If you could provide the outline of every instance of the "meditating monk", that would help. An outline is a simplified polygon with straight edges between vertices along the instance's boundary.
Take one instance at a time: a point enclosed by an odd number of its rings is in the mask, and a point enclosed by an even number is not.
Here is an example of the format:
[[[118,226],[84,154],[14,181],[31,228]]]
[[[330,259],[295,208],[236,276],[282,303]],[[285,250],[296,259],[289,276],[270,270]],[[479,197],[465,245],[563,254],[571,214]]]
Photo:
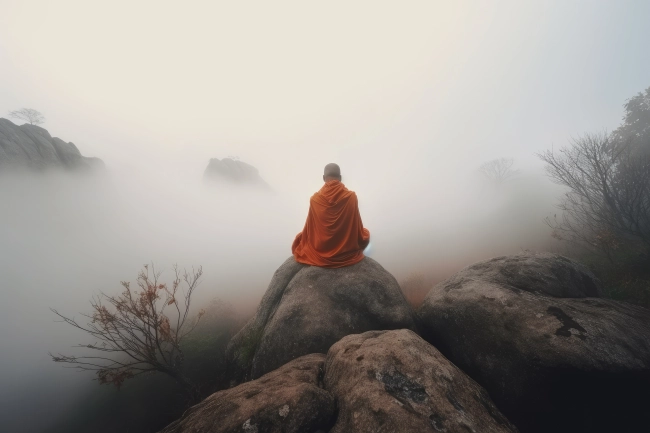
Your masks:
[[[363,250],[367,247],[370,237],[369,231],[364,228],[359,211],[357,196],[353,191],[348,190],[341,181],[341,174],[339,165],[332,163],[325,166],[323,178],[325,185],[311,197],[308,215],[303,231],[296,236],[292,246],[292,252],[297,262],[320,267],[337,268],[356,264],[364,258]]]

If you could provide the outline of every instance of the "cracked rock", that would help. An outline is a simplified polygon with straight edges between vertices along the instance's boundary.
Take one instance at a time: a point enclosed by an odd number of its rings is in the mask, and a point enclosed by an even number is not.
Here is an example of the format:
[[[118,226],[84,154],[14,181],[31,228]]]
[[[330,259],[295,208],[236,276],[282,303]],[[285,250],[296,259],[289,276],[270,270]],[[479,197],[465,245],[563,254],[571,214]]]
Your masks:
[[[335,401],[332,395],[318,386],[325,358],[325,354],[310,354],[294,360],[274,371],[265,375],[258,379],[233,388],[217,392],[191,408],[179,419],[161,431],[161,433],[310,433],[330,426],[334,422],[335,412]]]
[[[499,257],[469,266],[447,280],[436,285],[428,294],[418,312],[418,324],[424,338],[436,347],[450,360],[483,386],[506,416],[524,432],[643,431],[650,422],[650,394],[643,390],[650,389],[650,311],[630,304],[597,298],[602,289],[599,282],[587,268],[569,259],[549,253],[537,254],[526,253],[512,256]]]
[[[490,399],[485,390],[451,363],[436,349],[410,330],[374,331],[345,337],[330,348],[325,365],[324,387],[338,399],[339,416],[330,433],[359,432],[441,432],[456,433],[479,432],[483,433],[514,432],[518,431],[500,412]]]

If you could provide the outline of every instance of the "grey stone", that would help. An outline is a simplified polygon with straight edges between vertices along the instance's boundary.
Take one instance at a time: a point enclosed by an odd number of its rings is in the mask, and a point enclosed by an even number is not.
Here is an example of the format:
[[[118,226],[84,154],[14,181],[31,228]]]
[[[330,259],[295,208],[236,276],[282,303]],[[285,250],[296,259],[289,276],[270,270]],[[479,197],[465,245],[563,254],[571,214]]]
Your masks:
[[[325,354],[311,354],[299,358],[258,379],[233,388],[217,392],[186,411],[181,418],[162,430],[161,433],[236,433],[244,432],[253,433],[310,433],[323,429],[327,430],[335,418],[336,405],[333,396],[321,387]]]
[[[291,256],[276,272],[257,310],[256,314],[232,340],[227,348],[227,355],[233,367],[231,375],[237,381],[258,377],[297,357],[310,353],[324,353],[334,343],[347,335],[373,330],[416,328],[414,313],[404,297],[395,278],[375,261],[367,257],[355,265],[334,269],[303,265],[296,262]]]
[[[650,389],[650,311],[640,307],[595,297],[601,292],[600,284],[588,270],[577,263],[558,255],[526,253],[514,256],[496,258],[467,267],[447,280],[436,285],[428,294],[418,312],[419,326],[423,336],[449,359],[485,387],[501,410],[523,431],[632,431],[637,426],[650,421],[647,408],[650,404],[650,396],[643,389]]]
[[[242,161],[229,158],[224,158],[220,160],[216,158],[211,158],[204,172],[204,180],[211,183],[222,183],[245,186],[251,186],[263,189],[270,189],[269,185],[262,179],[257,168]]]
[[[38,126],[26,124],[19,126],[4,118],[0,118],[0,169],[6,170],[21,169],[28,169],[43,170],[48,169],[85,170],[95,169],[103,167],[103,162],[97,158],[90,158],[82,156],[77,147],[72,143],[67,143],[60,139],[50,135],[47,130]]]
[[[374,331],[345,337],[330,348],[326,359],[324,382],[325,388],[337,398],[338,418],[330,433],[365,432],[435,432],[464,433],[517,432],[516,428],[504,417],[493,403],[485,390],[444,357],[439,351],[410,330]]]

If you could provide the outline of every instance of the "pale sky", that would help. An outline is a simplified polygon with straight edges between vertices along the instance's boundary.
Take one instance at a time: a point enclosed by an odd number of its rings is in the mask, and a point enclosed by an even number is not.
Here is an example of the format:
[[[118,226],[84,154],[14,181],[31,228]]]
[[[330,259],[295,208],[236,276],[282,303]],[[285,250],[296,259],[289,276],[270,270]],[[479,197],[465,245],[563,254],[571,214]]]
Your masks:
[[[101,157],[112,169],[170,162],[200,175],[209,158],[236,155],[258,167],[272,185],[281,188],[301,183],[330,160],[340,162],[347,175],[362,178],[375,173],[454,171],[458,161],[476,163],[503,155],[534,160],[533,152],[564,143],[569,135],[615,127],[620,121],[623,101],[650,85],[650,57],[646,42],[650,39],[650,1],[491,1],[309,2],[123,1],[99,2],[83,0],[0,1],[0,114],[22,106],[37,108],[47,116],[46,128],[54,135],[77,144],[84,154]]]

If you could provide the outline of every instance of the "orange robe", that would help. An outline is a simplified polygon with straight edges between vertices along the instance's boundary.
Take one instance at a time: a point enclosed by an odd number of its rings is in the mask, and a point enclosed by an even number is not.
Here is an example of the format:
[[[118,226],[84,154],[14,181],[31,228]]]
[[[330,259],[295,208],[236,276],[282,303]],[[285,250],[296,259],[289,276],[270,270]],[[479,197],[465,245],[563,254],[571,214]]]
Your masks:
[[[363,251],[368,245],[370,237],[369,231],[364,228],[358,208],[358,202],[356,194],[348,189],[338,180],[327,181],[321,189],[311,197],[308,215],[303,231],[296,236],[292,246],[292,252],[297,262],[320,267],[337,268],[352,265],[364,259]]]

